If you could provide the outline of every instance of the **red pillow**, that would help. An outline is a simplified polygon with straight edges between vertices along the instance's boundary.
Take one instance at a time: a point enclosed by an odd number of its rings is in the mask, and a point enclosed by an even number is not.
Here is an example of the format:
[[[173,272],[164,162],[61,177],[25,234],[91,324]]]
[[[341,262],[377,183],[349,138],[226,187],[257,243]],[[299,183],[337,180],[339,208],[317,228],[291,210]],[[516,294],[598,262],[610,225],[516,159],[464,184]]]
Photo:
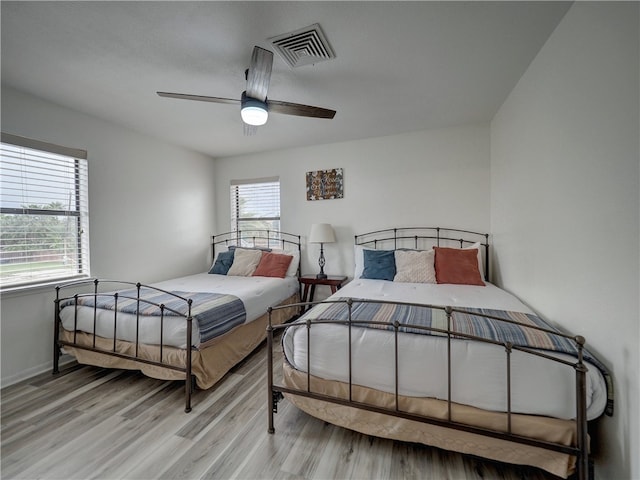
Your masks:
[[[480,274],[478,263],[478,249],[463,249],[439,247],[434,247],[435,253],[435,263],[436,279],[438,284],[453,284],[476,285],[485,286]]]
[[[275,277],[284,278],[291,262],[294,256],[273,253],[269,252],[263,252],[261,259],[256,269],[253,274],[253,276]]]

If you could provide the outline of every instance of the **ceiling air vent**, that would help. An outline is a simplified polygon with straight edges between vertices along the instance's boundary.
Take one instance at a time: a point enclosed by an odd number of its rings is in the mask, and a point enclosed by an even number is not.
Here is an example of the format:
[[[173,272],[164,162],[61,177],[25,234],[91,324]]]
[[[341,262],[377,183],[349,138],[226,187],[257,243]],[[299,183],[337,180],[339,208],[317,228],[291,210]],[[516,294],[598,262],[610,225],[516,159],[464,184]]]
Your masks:
[[[298,67],[304,65],[313,64],[335,58],[335,56],[318,23],[289,33],[267,39],[274,45],[276,50],[287,63],[292,67]]]

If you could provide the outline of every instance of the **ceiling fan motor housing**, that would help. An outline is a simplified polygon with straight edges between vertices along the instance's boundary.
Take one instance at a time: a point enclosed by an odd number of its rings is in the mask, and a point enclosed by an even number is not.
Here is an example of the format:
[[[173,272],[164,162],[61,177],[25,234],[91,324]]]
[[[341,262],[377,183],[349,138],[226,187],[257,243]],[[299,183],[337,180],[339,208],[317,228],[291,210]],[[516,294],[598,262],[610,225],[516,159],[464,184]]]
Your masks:
[[[249,125],[260,126],[265,124],[268,118],[268,107],[266,102],[247,96],[246,91],[242,93],[241,100],[241,116],[243,121]]]

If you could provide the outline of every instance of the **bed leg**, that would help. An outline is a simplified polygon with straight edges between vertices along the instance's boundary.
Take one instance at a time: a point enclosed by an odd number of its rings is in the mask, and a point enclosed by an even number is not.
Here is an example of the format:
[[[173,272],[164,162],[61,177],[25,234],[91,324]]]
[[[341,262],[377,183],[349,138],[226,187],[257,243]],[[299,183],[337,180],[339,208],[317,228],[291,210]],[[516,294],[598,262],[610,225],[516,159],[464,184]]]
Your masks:
[[[272,434],[275,432],[274,425],[274,414],[278,412],[278,403],[284,398],[283,394],[279,391],[274,390],[270,390],[269,395],[269,402],[268,406],[269,412],[268,411],[269,418],[269,422],[268,433]]]
[[[590,457],[589,456],[588,463],[588,479],[591,480],[595,480],[595,473],[594,462],[592,458]]]
[[[191,404],[191,398],[192,394],[195,389],[196,381],[196,377],[193,375],[189,375],[188,379],[186,379],[185,384],[185,413],[189,413],[192,409]]]
[[[276,414],[277,412],[278,414],[278,404],[281,400],[285,399],[284,398],[283,394],[279,391],[272,391],[272,413]]]
[[[56,375],[59,374],[59,362],[60,352],[57,346],[58,345],[54,345],[54,353],[53,366],[52,375]]]
[[[273,387],[273,328],[271,322],[271,315],[272,311],[270,306],[268,310],[269,314],[269,323],[267,327],[267,377],[268,413],[268,433],[272,435],[275,431],[274,426],[274,408],[276,408],[277,403],[274,398],[275,394]]]
[[[194,389],[195,378],[192,372],[192,320],[191,311],[192,299],[188,299],[188,306],[187,329],[186,363],[185,382],[185,413],[188,413],[192,410],[191,405],[191,395]]]
[[[59,326],[60,322],[59,307],[59,287],[56,287],[56,295],[54,317],[54,334],[53,357],[53,369],[52,374],[54,375],[59,373],[59,359],[61,354],[59,344]]]

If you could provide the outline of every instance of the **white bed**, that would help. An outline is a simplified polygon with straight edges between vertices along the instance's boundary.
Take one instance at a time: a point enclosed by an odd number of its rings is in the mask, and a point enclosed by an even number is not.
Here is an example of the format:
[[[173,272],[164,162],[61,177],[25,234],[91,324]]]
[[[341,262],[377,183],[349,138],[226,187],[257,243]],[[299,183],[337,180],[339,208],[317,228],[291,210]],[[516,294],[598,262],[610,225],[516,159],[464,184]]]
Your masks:
[[[299,314],[299,282],[300,236],[277,231],[250,230],[241,232],[230,232],[212,237],[214,264],[208,272],[172,279],[148,285],[130,282],[90,279],[56,287],[53,373],[59,373],[59,358],[62,352],[72,354],[79,363],[104,367],[138,370],[153,378],[185,381],[185,411],[191,411],[191,391],[195,385],[205,389],[214,385],[235,365],[255,349],[266,338],[267,308],[281,306],[276,323],[284,323]]]
[[[211,292],[234,295],[243,302],[246,313],[246,323],[250,323],[263,315],[268,307],[278,305],[299,291],[299,283],[297,277],[288,277],[282,278],[230,276],[205,273],[207,272],[151,284],[150,286],[172,292]],[[79,306],[77,321],[74,308],[63,308],[60,313],[63,327],[68,331],[78,330],[93,334],[94,316],[94,308],[87,306]],[[182,349],[186,348],[186,333],[187,325],[183,317],[167,315],[165,320],[163,334],[163,344]],[[141,316],[139,335],[139,343],[154,345],[159,344],[159,333],[160,323],[157,317],[149,316]],[[136,314],[120,312],[118,316],[117,339],[132,342],[136,341]],[[113,338],[114,320],[113,310],[97,310],[96,334],[104,338]],[[192,339],[192,346],[197,348],[201,345],[197,322],[193,322]]]
[[[511,294],[489,283],[484,286],[406,283],[399,283],[381,280],[355,279],[328,299],[347,298],[416,303],[445,306],[487,308],[532,313],[524,304]],[[541,415],[565,419],[575,418],[575,370],[562,364],[553,364],[541,358],[515,351],[512,355],[512,412]],[[453,342],[452,397],[453,402],[493,411],[506,412],[507,394],[505,388],[505,348],[490,344],[458,340]],[[400,332],[399,387],[401,395],[447,399],[447,344],[441,337]],[[383,330],[354,327],[352,333],[353,383],[391,393],[395,391],[393,349],[389,348],[389,342],[393,340],[393,333]],[[311,363],[313,375],[328,380],[348,381],[348,345],[347,327],[340,325],[322,325],[311,329]],[[607,401],[607,390],[604,378],[596,367],[587,363],[587,414],[589,420],[599,417],[604,411]],[[305,328],[289,328],[283,338],[284,352],[288,361],[298,370],[307,372],[307,337]],[[322,317],[322,310],[330,304],[321,304],[312,309],[313,317]],[[569,355],[555,353],[557,357],[573,360]]]
[[[269,433],[274,433],[274,414],[282,394],[298,408],[325,421],[374,436],[419,443],[509,463],[536,466],[564,479],[576,471],[580,480],[594,476],[589,451],[588,421],[613,412],[613,392],[611,378],[605,367],[584,348],[585,338],[566,334],[544,321],[513,295],[489,283],[489,234],[435,227],[401,227],[356,235],[354,279],[325,301],[315,305],[295,323],[269,327],[268,379],[269,395]],[[281,379],[275,379],[271,362],[273,355],[273,332],[284,330],[282,341],[284,360]]]

